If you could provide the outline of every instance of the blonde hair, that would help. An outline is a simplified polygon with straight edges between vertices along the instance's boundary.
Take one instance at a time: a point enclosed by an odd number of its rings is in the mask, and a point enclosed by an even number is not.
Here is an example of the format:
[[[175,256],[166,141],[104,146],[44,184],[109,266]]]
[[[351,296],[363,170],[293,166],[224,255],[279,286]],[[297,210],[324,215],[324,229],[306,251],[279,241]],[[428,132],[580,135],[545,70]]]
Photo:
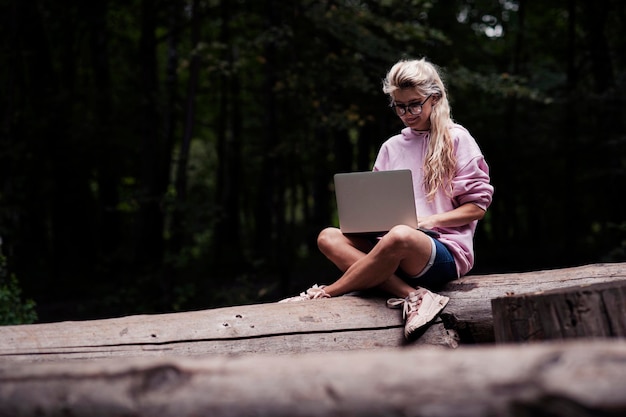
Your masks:
[[[388,72],[383,82],[383,90],[393,101],[393,93],[398,90],[412,89],[418,94],[423,97],[433,96],[437,101],[433,104],[430,116],[430,139],[423,167],[424,173],[424,187],[428,201],[432,200],[438,189],[443,189],[449,197],[452,192],[452,180],[455,174],[456,161],[450,128],[453,122],[451,117],[450,108],[445,87],[436,66],[424,59],[417,60],[402,60],[396,63]]]

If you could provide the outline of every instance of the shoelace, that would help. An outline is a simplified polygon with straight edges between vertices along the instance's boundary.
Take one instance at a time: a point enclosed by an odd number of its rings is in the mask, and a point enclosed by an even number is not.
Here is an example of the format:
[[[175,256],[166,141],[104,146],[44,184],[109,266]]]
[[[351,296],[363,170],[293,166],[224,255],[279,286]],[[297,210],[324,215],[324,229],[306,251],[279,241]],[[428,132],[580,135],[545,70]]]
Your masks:
[[[419,306],[421,303],[421,298],[418,293],[411,293],[408,297],[404,298],[391,298],[387,300],[387,306],[390,308],[403,308],[403,319],[406,319],[407,316],[414,311],[417,311]]]

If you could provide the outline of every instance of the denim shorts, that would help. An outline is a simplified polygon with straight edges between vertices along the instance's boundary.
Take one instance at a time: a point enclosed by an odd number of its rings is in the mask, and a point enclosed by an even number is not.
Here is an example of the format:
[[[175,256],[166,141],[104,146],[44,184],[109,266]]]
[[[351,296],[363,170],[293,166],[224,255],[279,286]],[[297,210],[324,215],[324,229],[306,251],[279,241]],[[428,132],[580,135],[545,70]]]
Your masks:
[[[446,246],[437,239],[431,237],[434,247],[434,256],[426,267],[424,271],[416,276],[410,276],[401,270],[397,270],[397,275],[403,280],[413,287],[424,287],[430,289],[442,288],[445,284],[458,278],[456,264],[452,255]]]

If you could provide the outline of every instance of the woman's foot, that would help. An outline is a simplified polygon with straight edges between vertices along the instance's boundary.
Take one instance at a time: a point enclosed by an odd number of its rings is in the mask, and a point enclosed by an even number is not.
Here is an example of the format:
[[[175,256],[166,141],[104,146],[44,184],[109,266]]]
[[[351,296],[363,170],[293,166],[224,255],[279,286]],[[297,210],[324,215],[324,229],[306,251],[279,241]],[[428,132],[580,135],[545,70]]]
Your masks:
[[[449,297],[439,295],[424,289],[411,292],[406,298],[392,298],[387,301],[388,308],[403,308],[403,318],[406,319],[404,334],[408,340],[412,333],[419,328],[429,323],[436,318],[448,303]]]
[[[296,302],[309,300],[313,299],[328,298],[332,297],[324,291],[324,285],[319,286],[316,284],[304,292],[300,293],[300,295],[293,297],[287,298],[279,301],[279,303],[288,302]]]

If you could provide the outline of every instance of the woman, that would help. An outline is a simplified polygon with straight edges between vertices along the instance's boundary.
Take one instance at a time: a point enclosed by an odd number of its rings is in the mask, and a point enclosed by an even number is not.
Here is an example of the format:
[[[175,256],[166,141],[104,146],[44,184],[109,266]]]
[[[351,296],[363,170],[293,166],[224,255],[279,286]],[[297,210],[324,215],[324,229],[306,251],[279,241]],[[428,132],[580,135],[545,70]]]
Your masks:
[[[399,225],[374,241],[363,238],[345,235],[337,228],[326,228],[318,236],[318,247],[344,274],[332,284],[320,286],[316,285],[297,296],[282,301],[299,301],[339,296],[353,291],[377,288],[396,296],[386,303],[391,307],[404,307],[405,335],[408,339],[415,330],[430,322],[443,310],[449,299],[429,290],[466,274],[474,264],[473,237],[478,220],[482,219],[492,199],[493,188],[490,184],[489,170],[479,147],[467,130],[452,121],[446,90],[436,67],[425,59],[400,61],[391,68],[383,82],[383,91],[389,96],[392,108],[406,126],[401,133],[390,138],[381,146],[373,170],[411,169],[413,178],[419,227],[434,230],[440,234],[437,238],[407,226]]]

